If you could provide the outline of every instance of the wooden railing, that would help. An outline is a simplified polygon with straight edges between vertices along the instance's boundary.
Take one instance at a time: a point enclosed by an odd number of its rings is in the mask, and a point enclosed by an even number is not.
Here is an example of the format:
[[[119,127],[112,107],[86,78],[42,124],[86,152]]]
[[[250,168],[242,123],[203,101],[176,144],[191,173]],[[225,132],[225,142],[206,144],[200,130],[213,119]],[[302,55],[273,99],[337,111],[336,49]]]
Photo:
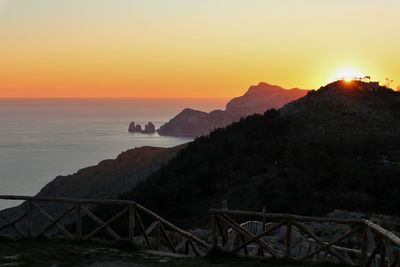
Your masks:
[[[211,209],[212,247],[222,249],[228,252],[246,255],[256,256],[292,258],[301,261],[309,260],[316,261],[329,261],[351,265],[400,267],[400,238],[391,232],[368,220],[313,217],[285,214],[273,214],[261,212],[254,212],[220,209]]]
[[[22,196],[0,196],[0,200],[19,200],[26,201],[17,209],[20,213],[16,215],[6,211],[0,213],[0,234],[12,231],[14,237],[22,238],[37,239],[43,237],[49,237],[48,233],[60,233],[66,238],[72,240],[89,240],[95,238],[103,238],[105,234],[117,241],[127,240],[134,244],[143,245],[151,250],[159,250],[183,254],[200,255],[205,253],[208,248],[207,243],[190,233],[181,229],[173,224],[162,218],[155,213],[132,201],[118,200],[83,199],[56,198],[46,197],[41,198]],[[117,211],[113,216],[107,219],[103,219],[96,215],[94,210],[99,210],[99,207],[111,206],[112,209]],[[121,227],[121,225],[126,227],[125,235],[121,234],[121,229],[116,230],[112,228],[112,223],[117,223],[118,220]],[[57,214],[45,210],[49,205],[57,205]],[[74,225],[74,227],[67,227],[62,222],[66,222],[68,226]],[[83,231],[83,227],[93,229],[87,229],[87,233]],[[42,224],[44,218],[48,223]],[[128,220],[128,222],[123,223],[122,220]],[[146,222],[148,222],[148,227],[145,227]],[[40,221],[39,225],[34,221]],[[15,218],[9,218],[10,215]],[[141,218],[145,217],[146,221]]]

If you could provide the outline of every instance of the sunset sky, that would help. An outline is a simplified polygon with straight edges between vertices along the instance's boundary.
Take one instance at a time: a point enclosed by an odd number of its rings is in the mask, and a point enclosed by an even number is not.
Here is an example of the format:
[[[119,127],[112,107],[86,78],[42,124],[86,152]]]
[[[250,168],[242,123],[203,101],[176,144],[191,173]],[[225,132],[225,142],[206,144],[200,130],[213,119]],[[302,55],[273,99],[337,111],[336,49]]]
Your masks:
[[[340,75],[343,68],[383,81],[386,76],[395,80],[393,87],[400,86],[400,0],[152,0],[0,0],[0,97],[230,97],[240,95],[251,85],[263,81],[287,87],[317,88]]]

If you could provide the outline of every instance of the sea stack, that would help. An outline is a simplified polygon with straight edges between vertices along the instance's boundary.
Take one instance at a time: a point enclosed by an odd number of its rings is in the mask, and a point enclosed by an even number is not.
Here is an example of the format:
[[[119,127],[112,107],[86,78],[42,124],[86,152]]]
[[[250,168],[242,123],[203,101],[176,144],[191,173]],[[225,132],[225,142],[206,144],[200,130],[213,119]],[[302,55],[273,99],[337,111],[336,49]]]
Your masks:
[[[137,133],[148,134],[155,133],[156,131],[155,129],[155,125],[151,122],[149,122],[146,124],[144,129],[141,128],[143,127],[139,124],[136,124],[136,123],[132,121],[129,126],[128,131],[128,132],[133,133]]]
[[[148,134],[155,133],[156,129],[155,131],[155,125],[151,122],[149,122],[149,123],[145,125],[145,128],[143,132],[144,133]]]

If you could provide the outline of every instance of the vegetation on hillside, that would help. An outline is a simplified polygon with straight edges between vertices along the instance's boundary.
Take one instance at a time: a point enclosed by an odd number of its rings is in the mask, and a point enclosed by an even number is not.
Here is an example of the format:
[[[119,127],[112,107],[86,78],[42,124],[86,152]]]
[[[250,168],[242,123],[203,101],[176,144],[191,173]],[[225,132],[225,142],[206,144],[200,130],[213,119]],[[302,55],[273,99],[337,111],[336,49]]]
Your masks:
[[[358,115],[343,117],[335,117],[335,121],[329,112],[337,112],[340,116],[347,111],[339,107],[335,110],[330,107],[323,111],[329,113],[319,118],[319,125],[326,118],[326,125],[338,122],[346,123],[346,131],[324,132],[313,125],[314,117],[308,117],[308,113],[295,113],[282,115],[280,111],[270,110],[262,115],[253,115],[223,129],[217,129],[208,136],[199,138],[180,151],[176,157],[128,193],[120,197],[134,200],[182,226],[205,225],[208,219],[207,212],[210,207],[220,207],[221,200],[227,199],[231,209],[261,210],[264,205],[269,212],[286,212],[303,214],[322,215],[335,209],[396,214],[400,214],[400,179],[399,138],[392,135],[386,135],[386,131],[378,132],[365,132],[361,135],[357,132],[359,125],[351,122],[363,119]],[[318,100],[299,99],[300,103],[311,103],[314,109],[321,100],[317,93]],[[362,126],[363,132],[371,122],[367,120]],[[380,104],[382,100],[378,92],[377,100]]]

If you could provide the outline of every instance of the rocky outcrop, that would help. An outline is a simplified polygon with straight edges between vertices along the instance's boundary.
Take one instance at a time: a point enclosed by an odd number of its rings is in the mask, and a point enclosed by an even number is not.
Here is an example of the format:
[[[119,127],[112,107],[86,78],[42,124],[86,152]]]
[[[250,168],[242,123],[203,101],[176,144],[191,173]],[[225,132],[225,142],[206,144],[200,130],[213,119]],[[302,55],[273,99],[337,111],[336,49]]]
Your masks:
[[[247,92],[242,96],[232,99],[226,106],[226,110],[215,110],[209,113],[204,112],[187,108],[180,113],[168,122],[161,126],[158,132],[161,135],[170,136],[193,137],[197,137],[202,135],[206,135],[217,128],[222,128],[228,125],[252,114],[262,113],[271,108],[280,108],[285,104],[304,96],[308,91],[295,88],[288,90],[278,86],[265,83],[261,83],[256,86],[251,86]]]
[[[232,113],[239,113],[243,116],[249,115],[257,113],[264,113],[268,109],[275,108],[273,109],[278,109],[290,102],[298,99],[306,95],[307,90],[298,89],[298,88],[289,89],[285,89],[279,86],[266,83],[260,83],[256,86],[251,86],[247,92],[242,96],[234,98],[226,104],[226,111]]]
[[[145,129],[142,129],[142,126],[139,124],[135,124],[135,122],[131,122],[128,129],[128,132],[133,133],[137,133],[148,134],[155,133],[156,131],[155,126],[152,122],[148,122],[145,126]]]
[[[151,122],[149,122],[149,123],[145,125],[145,129],[144,129],[143,133],[147,133],[147,134],[151,133],[155,133],[156,132],[155,125]]]
[[[115,159],[102,161],[98,165],[85,168],[72,175],[57,177],[43,188],[36,196],[41,197],[89,198],[104,199],[110,198],[114,198],[130,190],[139,182],[145,179],[176,155],[179,150],[186,145],[181,145],[171,148],[145,147],[135,148],[122,153]],[[22,214],[26,208],[24,203],[21,206],[2,211],[0,213],[11,219],[16,218]],[[51,215],[57,217],[66,208],[59,205],[45,204],[40,205]],[[47,226],[48,221],[42,216],[35,216],[34,221],[34,231],[37,232],[44,222]],[[0,219],[0,226],[4,222]]]

